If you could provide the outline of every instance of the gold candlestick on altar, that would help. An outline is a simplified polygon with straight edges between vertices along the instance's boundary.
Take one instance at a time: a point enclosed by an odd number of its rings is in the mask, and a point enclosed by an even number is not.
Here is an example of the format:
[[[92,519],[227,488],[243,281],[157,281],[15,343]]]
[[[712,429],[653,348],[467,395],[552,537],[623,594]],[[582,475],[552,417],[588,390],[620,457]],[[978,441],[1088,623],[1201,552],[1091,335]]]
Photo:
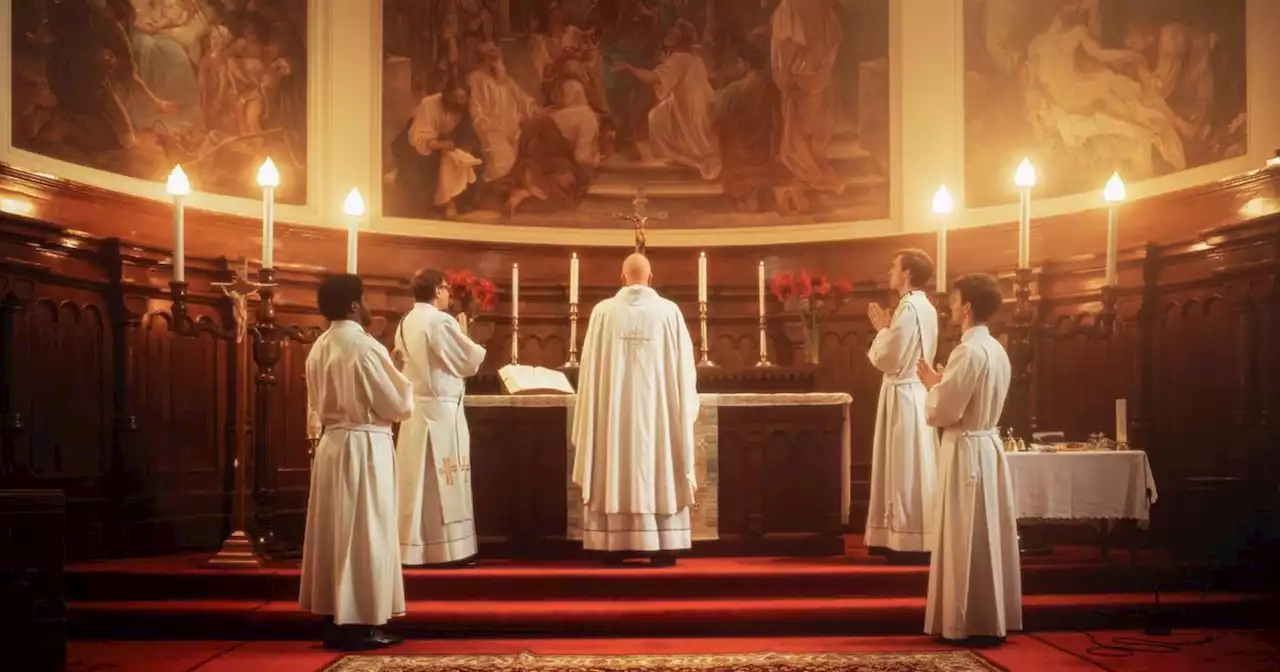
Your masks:
[[[577,339],[578,304],[575,302],[570,304],[569,308],[570,320],[570,338],[568,356],[568,361],[560,367],[563,369],[569,369],[578,368],[579,364],[578,358]]]
[[[756,365],[758,367],[771,367],[775,365],[769,361],[767,353],[766,330],[766,317],[762,314],[759,318],[759,360]]]
[[[707,368],[716,366],[709,358],[708,329],[708,305],[707,301],[703,300],[699,302],[700,328],[700,360],[696,366]]]
[[[515,365],[519,365],[519,337],[520,329],[518,316],[512,316],[512,323],[511,364]]]

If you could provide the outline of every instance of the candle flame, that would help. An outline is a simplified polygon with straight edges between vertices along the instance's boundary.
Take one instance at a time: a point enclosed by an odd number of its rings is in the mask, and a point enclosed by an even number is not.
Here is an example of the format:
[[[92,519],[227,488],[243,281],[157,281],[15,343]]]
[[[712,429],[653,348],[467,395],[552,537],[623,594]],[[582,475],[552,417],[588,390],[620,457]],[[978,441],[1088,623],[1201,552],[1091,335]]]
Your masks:
[[[1104,200],[1110,203],[1117,203],[1126,200],[1126,189],[1124,184],[1118,173],[1113,173],[1107,182],[1104,188],[1103,193]]]
[[[364,215],[365,211],[365,204],[358,190],[353,188],[346,197],[343,207],[344,214],[353,217],[358,217]]]
[[[177,197],[185,196],[191,194],[191,185],[188,177],[182,169],[180,165],[174,167],[173,171],[169,174],[166,186],[166,190],[169,195]]]
[[[939,187],[932,200],[932,209],[935,214],[948,214],[952,212],[954,206],[954,202],[950,194],[944,185]]]
[[[1024,158],[1015,171],[1014,181],[1016,186],[1023,188],[1029,188],[1035,186],[1037,177],[1035,169],[1028,158]]]
[[[259,169],[257,179],[259,185],[264,188],[274,188],[279,186],[280,182],[280,176],[278,171],[272,160],[268,157]]]

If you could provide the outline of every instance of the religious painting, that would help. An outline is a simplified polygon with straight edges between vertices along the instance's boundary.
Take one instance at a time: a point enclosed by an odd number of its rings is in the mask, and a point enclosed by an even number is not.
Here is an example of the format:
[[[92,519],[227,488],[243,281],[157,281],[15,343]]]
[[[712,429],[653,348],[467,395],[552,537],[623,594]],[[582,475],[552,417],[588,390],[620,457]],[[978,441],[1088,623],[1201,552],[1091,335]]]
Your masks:
[[[393,217],[566,226],[608,226],[643,205],[657,226],[745,226],[887,218],[890,166],[888,0],[387,0],[383,1],[383,215]]]
[[[306,203],[307,110],[307,0],[25,0],[13,3],[12,40],[12,144],[17,148],[96,169],[145,180],[162,181],[174,165],[181,164],[199,191],[221,195],[261,197],[255,178],[259,166],[270,156],[283,177],[275,198],[283,203]]]
[[[1247,150],[1245,0],[964,0],[966,197],[970,207],[1014,202],[1018,198],[1011,178],[1022,157],[1029,157],[1038,170],[1037,196],[1053,197],[1101,190],[1111,172],[1118,172],[1126,181],[1135,182],[1244,155]]]

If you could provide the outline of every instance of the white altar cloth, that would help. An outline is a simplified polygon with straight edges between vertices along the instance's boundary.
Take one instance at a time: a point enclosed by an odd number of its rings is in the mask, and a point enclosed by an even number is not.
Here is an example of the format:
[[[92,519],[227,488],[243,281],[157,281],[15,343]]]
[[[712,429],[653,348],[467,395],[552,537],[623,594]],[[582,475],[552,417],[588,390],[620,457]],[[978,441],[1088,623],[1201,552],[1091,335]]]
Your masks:
[[[1029,452],[1006,453],[1012,476],[1019,519],[1064,520],[1132,519],[1144,523],[1149,521],[1150,507],[1159,498],[1146,453],[1142,451],[1082,451],[1049,453]]]
[[[701,410],[695,425],[695,467],[699,485],[697,496],[698,507],[690,513],[694,540],[718,539],[718,408],[725,407],[843,406],[843,420],[841,443],[841,523],[847,525],[851,501],[851,484],[850,475],[852,464],[849,407],[853,397],[844,393],[700,393]],[[566,478],[568,513],[567,527],[570,539],[581,538],[581,490],[572,483],[571,475],[574,453],[571,437],[576,395],[550,394],[530,394],[526,395],[467,395],[463,406],[478,407],[546,407],[567,408],[566,437],[568,454]]]

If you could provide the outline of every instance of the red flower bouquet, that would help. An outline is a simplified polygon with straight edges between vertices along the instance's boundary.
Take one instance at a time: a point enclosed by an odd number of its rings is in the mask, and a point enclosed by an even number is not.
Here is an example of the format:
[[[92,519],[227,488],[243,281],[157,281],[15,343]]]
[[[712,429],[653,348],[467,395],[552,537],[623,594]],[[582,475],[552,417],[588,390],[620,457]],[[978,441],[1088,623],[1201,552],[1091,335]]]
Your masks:
[[[468,318],[474,318],[483,313],[490,312],[495,308],[497,299],[497,292],[495,284],[489,279],[480,277],[468,270],[460,271],[447,271],[445,277],[450,289],[451,302],[457,312],[467,313]]]
[[[799,313],[803,324],[807,362],[817,364],[818,358],[820,333],[819,328],[823,320],[836,312],[850,299],[853,289],[851,281],[843,279],[833,282],[824,274],[813,274],[803,268],[797,273],[785,272],[774,275],[769,280],[769,291],[783,306],[785,311]]]

